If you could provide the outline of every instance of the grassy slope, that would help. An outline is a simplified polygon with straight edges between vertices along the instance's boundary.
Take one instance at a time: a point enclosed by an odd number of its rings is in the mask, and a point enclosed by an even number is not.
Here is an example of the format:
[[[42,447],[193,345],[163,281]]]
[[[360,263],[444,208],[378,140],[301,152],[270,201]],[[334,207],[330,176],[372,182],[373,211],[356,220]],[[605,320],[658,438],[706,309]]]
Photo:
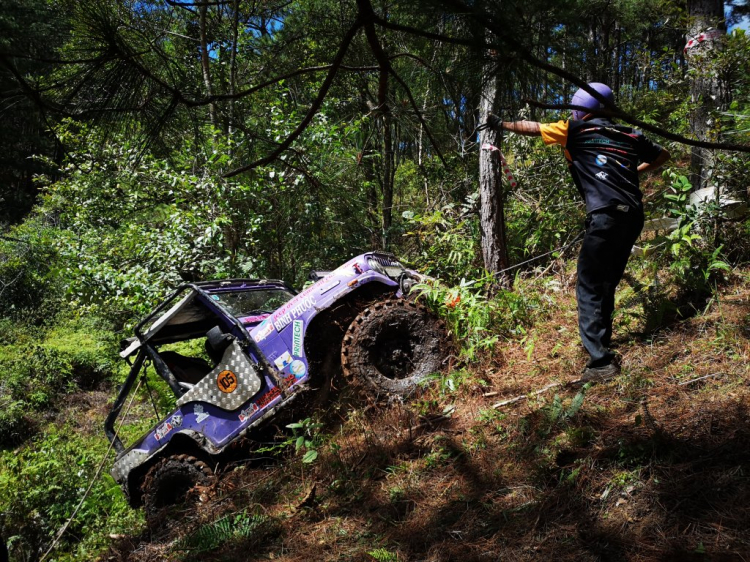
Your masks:
[[[558,388],[495,410],[494,403],[576,377],[585,360],[578,343],[572,279],[563,273],[545,291],[550,310],[521,341],[504,341],[448,395],[436,384],[408,404],[372,403],[363,410],[343,407],[330,411],[319,458],[313,465],[300,464],[301,453],[271,466],[245,466],[225,474],[208,502],[173,518],[162,531],[117,539],[102,560],[343,560],[459,561],[482,560],[745,560],[750,558],[750,483],[747,466],[750,459],[750,392],[746,383],[750,350],[747,338],[750,292],[739,277],[702,314],[675,322],[645,338],[631,331],[638,323],[622,314],[617,331],[624,374],[612,382],[585,389]],[[176,548],[191,538],[200,552]],[[456,407],[449,419],[439,418],[446,405]]]

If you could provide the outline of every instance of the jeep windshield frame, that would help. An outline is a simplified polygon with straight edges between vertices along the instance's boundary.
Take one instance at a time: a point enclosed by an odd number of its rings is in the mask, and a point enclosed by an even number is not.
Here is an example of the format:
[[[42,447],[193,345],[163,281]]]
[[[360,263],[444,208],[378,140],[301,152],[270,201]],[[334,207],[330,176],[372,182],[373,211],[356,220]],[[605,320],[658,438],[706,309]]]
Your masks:
[[[235,315],[233,308],[221,302],[221,295],[262,290],[270,290],[288,294],[291,299],[297,292],[281,280],[230,279],[223,281],[212,281],[184,284],[177,288],[172,295],[165,300],[135,327],[134,332],[140,344],[150,341],[155,345],[199,337],[213,327],[210,319],[218,316],[226,319],[228,329],[232,325],[237,331],[236,336],[245,338],[247,333],[241,320],[244,314]],[[178,298],[184,291],[190,291],[177,303]],[[138,346],[131,345],[132,353]],[[199,301],[191,307],[196,297]]]

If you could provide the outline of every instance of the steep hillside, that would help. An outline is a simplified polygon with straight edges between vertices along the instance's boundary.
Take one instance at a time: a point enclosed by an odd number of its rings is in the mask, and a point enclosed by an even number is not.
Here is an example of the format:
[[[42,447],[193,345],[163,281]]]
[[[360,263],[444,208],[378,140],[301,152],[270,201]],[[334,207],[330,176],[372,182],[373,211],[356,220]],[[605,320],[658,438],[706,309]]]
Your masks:
[[[194,509],[166,514],[160,528],[134,535],[117,535],[102,560],[154,561],[159,560],[397,561],[564,560],[739,560],[750,558],[750,481],[746,475],[750,454],[750,391],[748,384],[750,297],[743,274],[721,290],[720,295],[690,318],[677,318],[643,334],[652,310],[626,285],[621,292],[616,336],[624,373],[613,382],[581,388],[566,384],[578,377],[584,361],[577,334],[573,278],[563,271],[522,288],[536,291],[544,305],[523,335],[501,340],[492,353],[468,369],[457,365],[406,403],[385,400],[357,402],[350,391],[334,406],[304,427],[312,436],[309,445],[320,453],[315,463],[304,464],[292,445],[280,459],[264,458],[228,469],[214,489],[200,491],[204,501]]]

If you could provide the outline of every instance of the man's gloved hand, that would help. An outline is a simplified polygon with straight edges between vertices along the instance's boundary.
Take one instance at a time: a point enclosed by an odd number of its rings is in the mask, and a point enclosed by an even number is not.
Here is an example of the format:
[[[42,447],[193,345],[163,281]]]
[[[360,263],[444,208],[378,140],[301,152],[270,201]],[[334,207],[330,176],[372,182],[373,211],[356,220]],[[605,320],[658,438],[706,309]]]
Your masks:
[[[486,121],[487,128],[489,128],[495,131],[502,131],[503,129],[502,123],[502,119],[498,116],[492,113],[488,113]]]

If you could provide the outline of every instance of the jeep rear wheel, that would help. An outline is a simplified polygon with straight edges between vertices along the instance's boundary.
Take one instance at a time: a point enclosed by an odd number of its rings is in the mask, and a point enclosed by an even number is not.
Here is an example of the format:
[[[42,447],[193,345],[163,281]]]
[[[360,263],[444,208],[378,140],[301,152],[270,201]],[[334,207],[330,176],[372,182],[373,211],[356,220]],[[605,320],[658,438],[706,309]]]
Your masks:
[[[164,508],[179,504],[187,503],[190,498],[189,492],[197,486],[207,486],[213,481],[213,471],[203,462],[194,457],[187,455],[173,455],[158,461],[147,473],[142,486],[144,497],[144,510],[148,521],[153,522]]]
[[[406,395],[413,391],[419,382],[428,375],[441,370],[443,363],[449,352],[447,332],[443,323],[422,305],[405,299],[390,299],[373,304],[365,309],[354,319],[346,333],[342,345],[342,364],[345,375],[352,378],[364,380],[377,390],[399,395]]]

